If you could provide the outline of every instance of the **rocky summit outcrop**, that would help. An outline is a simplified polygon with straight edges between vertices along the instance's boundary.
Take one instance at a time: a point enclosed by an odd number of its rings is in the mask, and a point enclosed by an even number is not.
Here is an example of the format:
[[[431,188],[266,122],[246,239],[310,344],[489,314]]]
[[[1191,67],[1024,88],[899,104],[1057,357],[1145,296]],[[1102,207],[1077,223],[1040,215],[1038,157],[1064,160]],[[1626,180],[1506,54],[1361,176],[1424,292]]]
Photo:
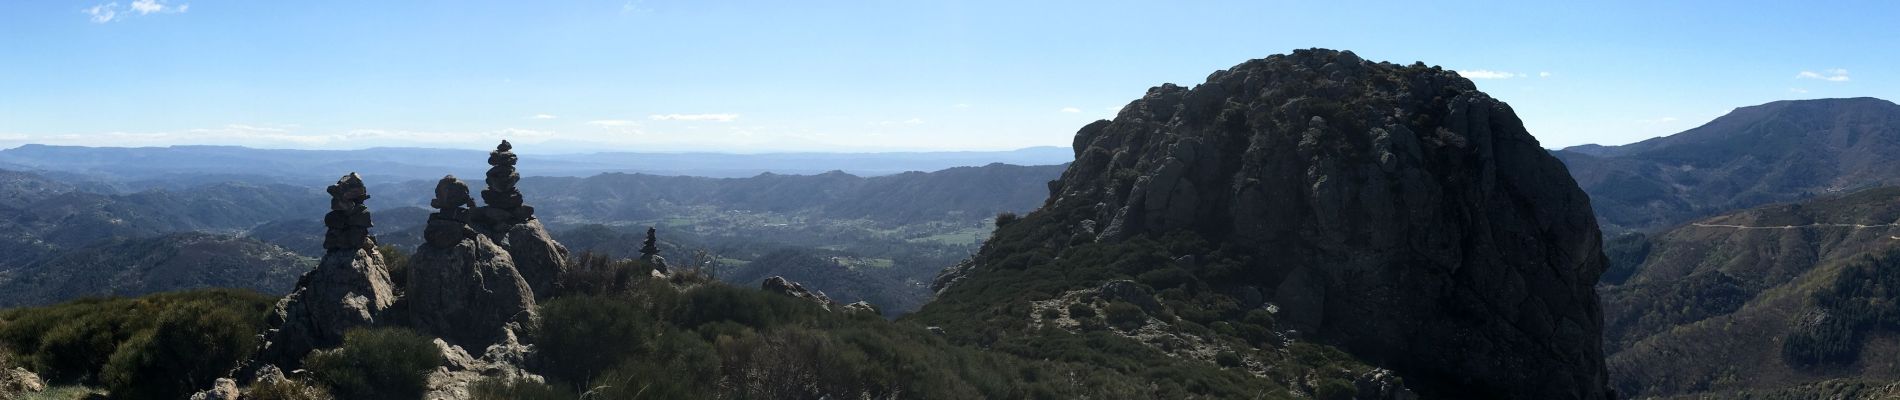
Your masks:
[[[479,349],[505,341],[513,329],[531,321],[534,303],[534,292],[518,271],[510,253],[484,235],[478,234],[466,224],[472,203],[465,183],[450,175],[438,182],[436,197],[431,203],[439,211],[431,215],[424,233],[425,241],[410,258],[404,307],[409,325],[420,332],[439,337],[456,346]]]
[[[265,341],[251,366],[275,365],[284,368],[295,368],[310,350],[340,345],[347,329],[376,325],[396,300],[396,293],[383,259],[367,229],[372,225],[364,202],[370,198],[360,177],[352,172],[327,189],[332,196],[331,211],[325,219],[327,229],[325,244],[326,252],[316,268],[304,274],[293,291],[279,302],[269,318],[269,329],[264,335]]]
[[[1041,246],[1067,247],[1092,242],[1113,243],[1185,232],[1207,239],[1226,255],[1200,264],[1238,264],[1236,275],[1212,283],[1232,292],[1255,293],[1277,309],[1280,323],[1314,341],[1335,345],[1370,363],[1396,371],[1408,386],[1427,398],[1608,399],[1601,340],[1602,316],[1593,288],[1606,263],[1588,199],[1559,162],[1538,145],[1508,105],[1477,90],[1472,82],[1439,67],[1368,62],[1349,52],[1314,49],[1249,61],[1213,74],[1195,88],[1163,84],[1123,108],[1115,118],[1083,126],[1074,138],[1075,163],[1051,187],[1051,198],[1031,221],[1050,233]],[[955,296],[957,275],[937,280],[951,286],[942,296]],[[962,274],[985,274],[981,264],[960,268]],[[998,260],[1009,255],[979,253],[978,260]],[[989,244],[988,252],[1025,246]]]
[[[486,160],[491,167],[486,173],[485,182],[487,187],[480,192],[485,206],[474,209],[468,218],[475,230],[506,249],[515,260],[517,269],[535,292],[542,296],[552,293],[556,281],[565,269],[568,250],[553,239],[546,229],[534,216],[534,207],[525,204],[523,196],[516,186],[521,178],[515,167],[519,159],[512,151],[512,145],[504,139]]]

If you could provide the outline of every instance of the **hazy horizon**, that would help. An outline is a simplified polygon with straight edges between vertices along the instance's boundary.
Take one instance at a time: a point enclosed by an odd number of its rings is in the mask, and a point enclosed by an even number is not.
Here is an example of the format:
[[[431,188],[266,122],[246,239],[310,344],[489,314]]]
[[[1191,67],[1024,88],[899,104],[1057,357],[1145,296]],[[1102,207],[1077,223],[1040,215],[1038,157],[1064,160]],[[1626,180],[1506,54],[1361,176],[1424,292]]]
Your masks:
[[[1114,112],[1160,83],[1197,84],[1211,71],[1309,46],[1350,50],[1369,60],[1437,65],[1459,71],[1488,93],[1511,104],[1546,148],[1623,144],[1690,129],[1735,108],[1788,99],[1894,96],[1900,85],[1882,70],[1900,57],[1880,50],[1900,43],[1900,28],[1884,21],[1900,3],[1864,3],[1851,14],[1824,7],[1729,3],[1529,5],[1507,2],[1436,4],[1379,2],[1350,5],[1279,3],[910,2],[894,4],[809,4],[592,1],[554,4],[452,3],[300,4],[194,0],[0,3],[0,109],[0,148],[29,143],[97,146],[238,145],[261,148],[340,149],[395,147],[482,149],[505,137],[529,152],[794,152],[995,151],[1040,146],[1067,147],[1075,130]]]

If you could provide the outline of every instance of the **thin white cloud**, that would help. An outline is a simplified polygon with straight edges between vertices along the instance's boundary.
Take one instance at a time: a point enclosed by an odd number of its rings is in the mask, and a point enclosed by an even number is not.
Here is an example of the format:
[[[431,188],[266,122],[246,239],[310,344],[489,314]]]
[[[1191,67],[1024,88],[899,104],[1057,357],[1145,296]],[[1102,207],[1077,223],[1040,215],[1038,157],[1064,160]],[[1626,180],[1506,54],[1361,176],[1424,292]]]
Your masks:
[[[118,2],[97,5],[81,10],[84,13],[89,15],[92,23],[104,23],[111,22],[118,17],[117,8],[118,10]]]
[[[1552,76],[1554,75],[1550,72],[1546,71],[1542,71],[1538,73],[1538,77],[1543,78],[1547,78]]]
[[[953,108],[970,108],[971,106],[970,104],[964,103],[960,103],[952,105]]]
[[[658,114],[650,115],[648,119],[659,121],[701,121],[730,122],[739,118],[740,114],[724,113],[713,113],[709,114]]]
[[[559,118],[557,116],[549,114],[542,113],[540,114],[536,114],[528,118],[532,119],[543,120],[555,119]]]
[[[629,120],[593,120],[586,123],[590,125],[613,127],[632,126],[638,126],[640,122]]]
[[[81,10],[81,12],[88,15],[91,22],[102,24],[121,20],[134,15],[142,16],[157,13],[163,14],[170,13],[183,13],[189,10],[190,4],[180,4],[175,6],[167,4],[165,0],[135,0],[128,6],[122,6],[116,2],[98,4]]]
[[[1510,79],[1524,76],[1516,73],[1499,71],[1485,70],[1462,70],[1454,71],[1462,76],[1469,79]]]
[[[1814,79],[1832,82],[1844,82],[1851,81],[1847,70],[1838,68],[1825,70],[1820,73],[1805,70],[1800,72],[1796,75],[1796,79]]]
[[[1082,111],[1078,108],[1074,107],[1064,107],[1059,110],[1060,112],[1069,113],[1079,113]]]

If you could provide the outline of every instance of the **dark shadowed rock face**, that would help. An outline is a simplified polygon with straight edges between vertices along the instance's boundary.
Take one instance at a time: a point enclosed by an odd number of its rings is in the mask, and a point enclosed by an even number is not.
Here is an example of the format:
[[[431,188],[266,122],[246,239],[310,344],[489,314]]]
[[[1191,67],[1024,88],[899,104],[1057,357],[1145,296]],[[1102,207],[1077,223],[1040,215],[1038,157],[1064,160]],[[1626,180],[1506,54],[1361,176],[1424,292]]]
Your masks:
[[[1069,241],[1109,241],[1187,231],[1250,255],[1245,279],[1227,283],[1237,290],[1257,291],[1281,310],[1279,320],[1314,340],[1339,345],[1360,358],[1397,371],[1410,387],[1430,398],[1606,399],[1601,338],[1602,316],[1593,287],[1606,265],[1589,201],[1557,160],[1544,151],[1506,104],[1484,94],[1454,72],[1433,67],[1366,62],[1351,53],[1315,49],[1250,61],[1213,74],[1199,87],[1159,86],[1125,107],[1115,119],[1086,125],[1075,135],[1076,162],[1051,186],[1052,196],[1041,212],[1067,216],[1062,231],[1076,233]],[[965,273],[981,275],[983,266],[975,265]]]

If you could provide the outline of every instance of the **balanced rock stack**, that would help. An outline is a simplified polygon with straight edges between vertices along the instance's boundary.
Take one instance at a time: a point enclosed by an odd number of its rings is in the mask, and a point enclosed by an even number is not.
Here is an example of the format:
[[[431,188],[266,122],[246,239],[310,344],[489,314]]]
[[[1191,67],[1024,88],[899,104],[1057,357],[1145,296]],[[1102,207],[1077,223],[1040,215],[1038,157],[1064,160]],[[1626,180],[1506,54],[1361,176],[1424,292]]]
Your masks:
[[[323,246],[326,251],[361,248],[373,248],[374,244],[367,230],[372,227],[371,215],[364,202],[370,197],[360,177],[354,172],[344,176],[334,185],[328,186],[327,191],[332,197],[331,210],[323,219],[327,230]]]
[[[525,204],[522,195],[516,187],[521,178],[515,167],[519,159],[512,151],[512,145],[504,139],[490,154],[487,163],[492,166],[487,172],[485,181],[488,187],[480,193],[486,206],[482,216],[487,220],[497,223],[516,224],[533,219],[533,207]]]
[[[503,247],[511,254],[518,270],[537,296],[544,297],[552,293],[556,282],[565,270],[567,249],[554,240],[541,223],[533,217],[534,208],[524,203],[523,196],[516,186],[521,178],[515,166],[519,158],[512,152],[512,145],[504,139],[489,156],[488,162],[492,167],[486,174],[487,187],[480,193],[486,205],[474,211],[471,221],[477,231]]]
[[[643,246],[639,251],[641,254],[641,260],[645,261],[653,265],[656,270],[662,273],[668,273],[668,267],[664,258],[658,255],[661,251],[657,248],[656,229],[650,226],[647,231]]]
[[[469,196],[467,184],[449,174],[440,180],[435,190],[435,197],[430,204],[437,212],[430,214],[424,233],[425,243],[441,248],[452,247],[466,239],[470,239],[476,237],[476,232],[468,226],[470,210],[475,207],[473,199]]]
[[[449,175],[438,183],[431,205],[440,211],[431,215],[424,233],[425,241],[410,259],[407,291],[403,300],[412,327],[423,333],[438,336],[451,344],[466,348],[483,349],[491,345],[512,342],[514,329],[533,320],[534,293],[520,274],[510,253],[484,235],[478,234],[466,224],[472,202],[466,184]]]
[[[371,226],[370,215],[364,203],[369,197],[360,177],[353,173],[343,177],[327,190],[333,196],[331,211],[326,217],[326,252],[317,267],[302,276],[293,292],[280,301],[269,318],[269,326],[256,358],[246,365],[251,369],[272,365],[286,369],[295,369],[310,350],[340,345],[346,330],[376,324],[396,301],[395,289],[383,260],[367,230]]]

